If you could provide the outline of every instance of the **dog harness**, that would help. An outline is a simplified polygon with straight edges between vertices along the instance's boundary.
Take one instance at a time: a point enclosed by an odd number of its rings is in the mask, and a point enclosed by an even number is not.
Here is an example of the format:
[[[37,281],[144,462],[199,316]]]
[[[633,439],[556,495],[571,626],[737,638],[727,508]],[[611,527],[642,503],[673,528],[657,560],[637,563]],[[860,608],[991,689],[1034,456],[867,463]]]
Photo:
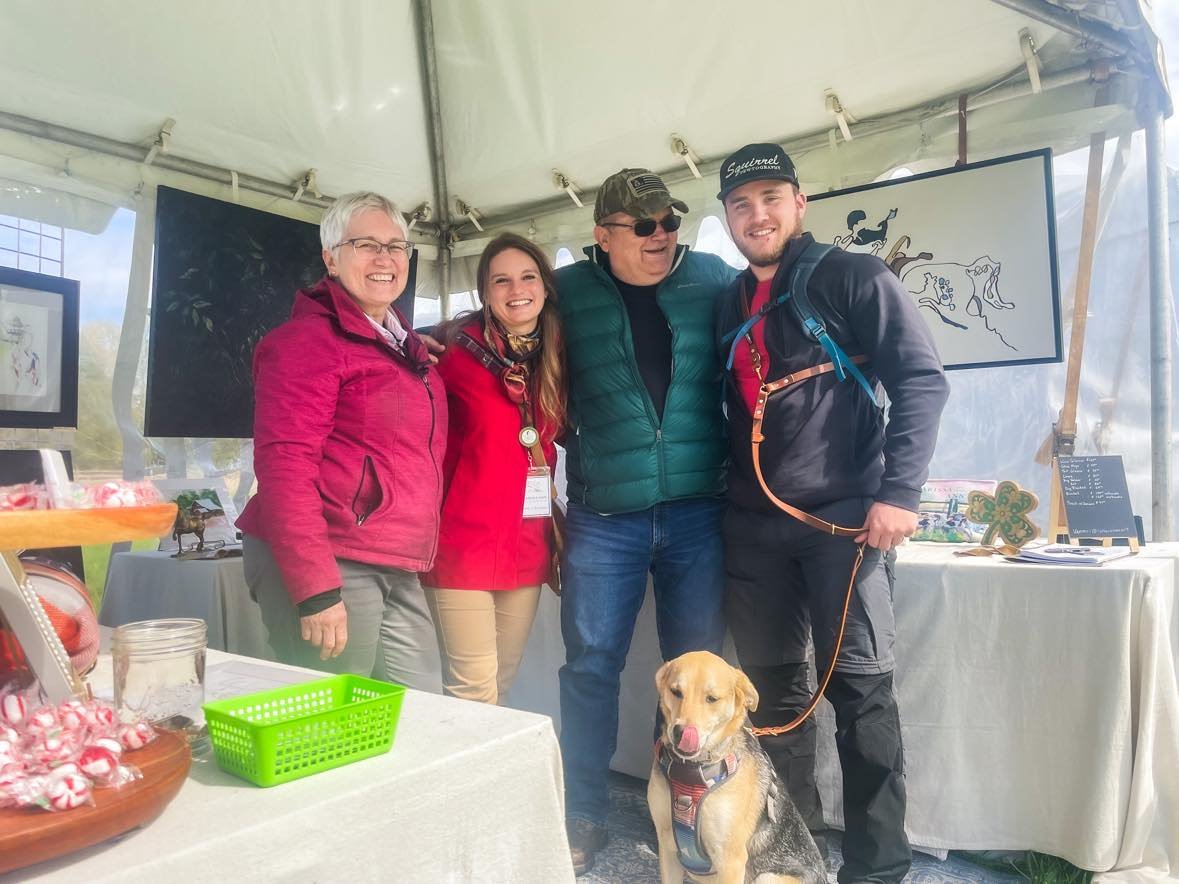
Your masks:
[[[681,761],[669,751],[661,738],[656,744],[655,750],[657,762],[669,782],[673,829],[679,860],[684,869],[696,875],[708,875],[714,873],[713,865],[700,843],[697,824],[699,809],[705,797],[735,773],[738,767],[738,757],[732,753],[715,762],[704,764]]]

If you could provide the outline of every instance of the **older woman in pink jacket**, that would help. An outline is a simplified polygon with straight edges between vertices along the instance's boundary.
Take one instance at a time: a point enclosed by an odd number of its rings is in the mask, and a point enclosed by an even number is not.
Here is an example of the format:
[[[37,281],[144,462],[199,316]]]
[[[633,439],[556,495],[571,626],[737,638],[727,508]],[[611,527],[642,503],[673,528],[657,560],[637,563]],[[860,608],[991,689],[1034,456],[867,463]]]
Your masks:
[[[444,389],[421,340],[392,305],[406,287],[411,249],[404,220],[392,202],[372,192],[341,196],[320,223],[326,278],[296,295],[291,319],[265,336],[255,352],[255,470],[260,486],[237,523],[243,533],[246,579],[261,609],[273,649],[281,661],[333,671],[371,675],[426,690],[440,689],[436,638],[417,574],[432,568],[437,542],[447,418]]]

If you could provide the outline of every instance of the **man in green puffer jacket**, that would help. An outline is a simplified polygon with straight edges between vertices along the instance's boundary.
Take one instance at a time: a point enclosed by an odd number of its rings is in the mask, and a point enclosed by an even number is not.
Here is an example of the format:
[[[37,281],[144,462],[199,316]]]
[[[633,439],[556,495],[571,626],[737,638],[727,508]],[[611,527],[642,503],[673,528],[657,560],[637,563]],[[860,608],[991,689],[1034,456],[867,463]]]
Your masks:
[[[589,259],[558,270],[558,306],[564,326],[569,381],[567,459],[569,509],[562,569],[562,628],[567,660],[560,672],[562,754],[565,774],[567,826],[575,871],[582,874],[606,841],[607,773],[616,742],[620,677],[648,581],[653,574],[661,655],[666,661],[693,649],[720,652],[724,633],[722,606],[724,574],[720,527],[727,449],[722,410],[723,374],[713,342],[716,301],[737,274],[716,256],[692,253],[677,243],[680,215],[688,206],[671,196],[660,177],[645,169],[624,169],[602,183],[595,207],[595,245],[585,249]]]

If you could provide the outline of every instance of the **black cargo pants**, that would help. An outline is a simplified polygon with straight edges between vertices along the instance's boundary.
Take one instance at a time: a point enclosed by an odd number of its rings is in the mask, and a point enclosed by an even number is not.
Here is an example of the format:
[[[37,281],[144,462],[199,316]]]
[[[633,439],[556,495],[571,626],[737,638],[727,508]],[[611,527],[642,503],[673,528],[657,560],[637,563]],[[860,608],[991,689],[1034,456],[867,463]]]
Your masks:
[[[756,726],[783,725],[803,709],[811,695],[807,663],[808,642],[813,639],[818,670],[823,673],[831,657],[845,593],[857,547],[851,539],[826,535],[780,512],[765,513],[730,506],[724,521],[726,569],[726,613],[741,665],[758,691],[760,702],[751,719]],[[840,882],[900,882],[911,865],[911,852],[904,829],[906,800],[899,715],[893,687],[895,629],[892,608],[892,556],[868,548],[857,578],[840,655],[826,695],[836,713],[836,743],[843,775],[845,827]],[[822,808],[815,777],[816,727],[812,718],[794,732],[761,740],[811,830],[823,829]],[[858,498],[836,502],[813,512],[821,518],[843,525],[861,525],[872,499]]]

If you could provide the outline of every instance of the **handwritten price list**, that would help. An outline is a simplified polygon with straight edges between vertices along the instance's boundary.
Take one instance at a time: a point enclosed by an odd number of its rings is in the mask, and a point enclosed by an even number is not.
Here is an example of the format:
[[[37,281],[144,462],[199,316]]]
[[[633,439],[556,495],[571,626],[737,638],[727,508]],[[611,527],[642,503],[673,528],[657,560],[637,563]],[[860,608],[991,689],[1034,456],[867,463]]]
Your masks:
[[[1080,456],[1059,458],[1059,471],[1070,535],[1077,538],[1120,537],[1133,537],[1136,531],[1122,457],[1113,456]]]

